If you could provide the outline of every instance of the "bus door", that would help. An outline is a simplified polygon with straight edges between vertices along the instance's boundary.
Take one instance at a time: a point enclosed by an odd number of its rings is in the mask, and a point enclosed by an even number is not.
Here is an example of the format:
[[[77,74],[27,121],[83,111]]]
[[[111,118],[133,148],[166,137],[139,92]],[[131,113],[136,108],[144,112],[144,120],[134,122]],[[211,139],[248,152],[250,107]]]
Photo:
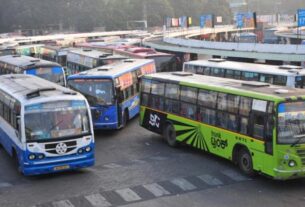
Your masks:
[[[303,76],[296,76],[295,79],[295,87],[298,88],[304,88],[304,79],[305,77]]]
[[[252,153],[252,160],[260,160],[256,163],[260,163],[260,166],[253,163],[253,167],[257,170],[263,170],[269,169],[273,162],[272,160],[273,150],[273,141],[272,137],[273,133],[273,116],[272,118],[273,103],[269,103],[265,101],[254,99],[252,106],[252,110],[250,114],[249,130],[249,134],[250,134],[252,138],[250,141],[250,145]]]

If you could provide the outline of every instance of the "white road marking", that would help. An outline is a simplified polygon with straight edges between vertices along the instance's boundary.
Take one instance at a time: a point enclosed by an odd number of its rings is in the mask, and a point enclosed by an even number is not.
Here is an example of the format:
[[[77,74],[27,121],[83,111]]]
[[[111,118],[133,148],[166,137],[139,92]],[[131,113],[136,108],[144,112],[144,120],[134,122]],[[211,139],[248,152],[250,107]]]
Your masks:
[[[156,197],[162,197],[160,196],[170,195],[170,193],[161,186],[159,184],[155,183],[151,184],[143,185],[143,187],[153,194]]]
[[[92,206],[97,207],[110,207],[111,205],[102,195],[98,194],[94,194],[90,195],[84,197],[89,201]]]
[[[14,186],[12,184],[5,182],[0,182],[0,188],[9,187]]]
[[[206,174],[204,175],[198,176],[199,180],[200,179],[209,185],[213,186],[222,185],[224,184],[218,179],[210,175]]]
[[[129,188],[124,189],[116,190],[115,192],[121,196],[126,202],[129,202],[141,200],[141,197],[136,193]]]
[[[249,178],[235,171],[231,170],[226,170],[221,173],[227,176],[233,180],[236,181],[242,181],[249,180]]]
[[[55,207],[74,207],[74,205],[68,200],[64,200],[60,201],[52,202],[52,206]]]
[[[111,169],[122,167],[123,166],[113,163],[109,163],[111,164],[102,165],[105,167]]]
[[[177,186],[183,190],[186,191],[193,190],[197,188],[196,186],[195,186],[191,183],[185,179],[183,178],[179,178],[171,180],[171,183],[175,184]]]

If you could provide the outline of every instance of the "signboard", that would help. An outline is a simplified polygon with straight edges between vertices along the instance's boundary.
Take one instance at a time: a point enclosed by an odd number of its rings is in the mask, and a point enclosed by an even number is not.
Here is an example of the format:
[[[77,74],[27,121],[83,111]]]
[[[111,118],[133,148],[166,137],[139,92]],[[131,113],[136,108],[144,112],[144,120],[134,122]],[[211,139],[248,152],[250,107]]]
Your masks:
[[[200,16],[200,27],[203,28],[213,28],[214,26],[214,18],[212,17],[215,17],[211,14],[207,14],[209,15],[204,15]]]
[[[141,68],[141,75],[150,74],[155,73],[156,72],[155,65],[153,64],[150,64],[146,65],[142,67]]]
[[[267,106],[267,101],[260,100],[254,99],[253,102],[252,106],[252,110],[260,111],[262,112],[266,112]]]
[[[236,27],[239,28],[255,28],[256,26],[256,13],[251,12],[247,12],[245,13],[238,13],[236,16]]]
[[[305,9],[299,9],[298,12],[298,27],[302,27],[305,26]]]
[[[119,77],[119,83],[121,90],[123,90],[127,88],[133,84],[133,78],[131,73],[127,73]]]

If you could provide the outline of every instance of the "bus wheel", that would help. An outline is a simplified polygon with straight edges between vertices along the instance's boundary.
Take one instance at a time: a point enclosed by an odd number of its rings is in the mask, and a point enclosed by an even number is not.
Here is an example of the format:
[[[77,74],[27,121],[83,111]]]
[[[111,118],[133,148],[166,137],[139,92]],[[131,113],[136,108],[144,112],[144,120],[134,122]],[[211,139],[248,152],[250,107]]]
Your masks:
[[[19,160],[16,152],[14,148],[13,151],[13,155],[12,156],[13,160],[18,172],[20,173],[21,172],[20,167]]]
[[[129,110],[125,109],[123,115],[122,120],[122,124],[123,128],[126,126],[129,118],[128,111]]]
[[[253,169],[253,165],[252,158],[248,150],[244,148],[241,148],[239,152],[238,160],[238,164],[241,171],[245,174],[249,176],[253,176],[255,174]]]
[[[176,137],[176,133],[174,128],[172,124],[167,124],[164,131],[164,136],[169,146],[174,147],[178,146],[177,145]]]

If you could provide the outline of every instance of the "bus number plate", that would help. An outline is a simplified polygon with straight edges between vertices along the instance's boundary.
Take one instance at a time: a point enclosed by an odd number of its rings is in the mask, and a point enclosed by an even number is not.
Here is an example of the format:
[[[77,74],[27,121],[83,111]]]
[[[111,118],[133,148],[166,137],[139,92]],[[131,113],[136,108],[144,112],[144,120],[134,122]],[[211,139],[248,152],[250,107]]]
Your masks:
[[[54,171],[65,170],[70,168],[70,166],[68,165],[62,165],[64,166],[60,166],[54,167]]]

